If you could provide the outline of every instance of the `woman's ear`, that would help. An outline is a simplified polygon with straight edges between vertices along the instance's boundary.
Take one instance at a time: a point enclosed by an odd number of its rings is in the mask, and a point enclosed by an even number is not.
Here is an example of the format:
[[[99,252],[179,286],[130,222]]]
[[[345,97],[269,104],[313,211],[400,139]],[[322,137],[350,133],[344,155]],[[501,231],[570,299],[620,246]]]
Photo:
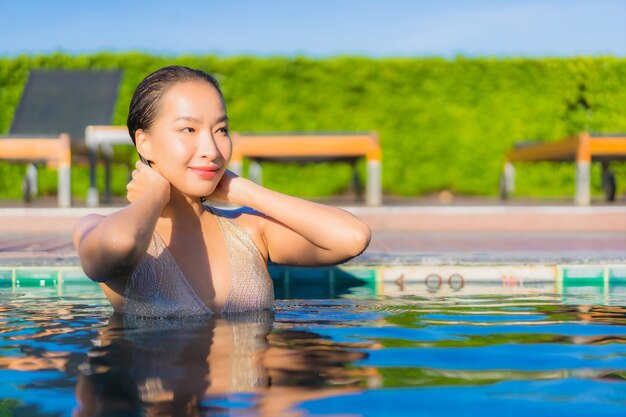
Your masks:
[[[135,133],[135,141],[137,150],[140,156],[141,156],[148,161],[152,160],[152,154],[151,139],[148,133],[142,129],[138,129]]]

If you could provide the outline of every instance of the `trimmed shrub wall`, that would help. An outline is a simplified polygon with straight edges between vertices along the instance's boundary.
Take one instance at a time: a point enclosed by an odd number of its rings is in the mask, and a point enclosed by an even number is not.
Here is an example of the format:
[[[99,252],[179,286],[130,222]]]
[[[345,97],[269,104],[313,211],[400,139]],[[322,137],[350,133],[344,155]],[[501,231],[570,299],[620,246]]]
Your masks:
[[[533,59],[458,59],[420,58],[378,59],[346,57],[324,59],[193,56],[165,57],[129,53],[119,54],[24,56],[0,59],[0,134],[7,133],[30,68],[65,68],[120,69],[124,71],[114,123],[125,124],[128,105],[135,87],[145,75],[163,66],[177,64],[202,69],[216,76],[223,88],[232,131],[259,132],[296,131],[377,131],[383,148],[383,185],[385,193],[401,196],[415,196],[446,189],[459,194],[497,196],[504,154],[519,140],[554,141],[581,131],[626,132],[626,59],[609,58]],[[340,164],[315,164],[303,167],[294,164],[266,165],[264,169],[264,184],[273,189],[301,196],[321,196],[340,193],[351,187],[351,168]],[[570,164],[518,164],[517,195],[551,197],[574,196],[574,166]],[[19,198],[23,166],[0,162],[0,198]],[[76,166],[73,173],[73,193],[78,198],[85,198],[88,180],[87,167]],[[56,193],[56,172],[43,170],[40,176],[40,192]],[[114,170],[114,193],[123,194],[128,173],[121,165]],[[612,163],[622,193],[626,170],[623,163]],[[593,167],[593,193],[600,194],[599,167]]]

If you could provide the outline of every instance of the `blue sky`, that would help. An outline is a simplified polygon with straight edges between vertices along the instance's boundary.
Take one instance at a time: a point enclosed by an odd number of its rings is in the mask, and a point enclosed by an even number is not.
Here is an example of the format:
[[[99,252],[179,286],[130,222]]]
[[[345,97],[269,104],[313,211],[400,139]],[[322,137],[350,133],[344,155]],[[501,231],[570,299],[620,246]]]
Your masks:
[[[144,0],[0,0],[0,57],[59,51],[75,54],[102,51],[142,51],[159,54],[282,55],[306,55],[316,57],[340,55],[391,56],[527,56],[626,55],[626,0],[325,0],[182,0],[174,1]]]

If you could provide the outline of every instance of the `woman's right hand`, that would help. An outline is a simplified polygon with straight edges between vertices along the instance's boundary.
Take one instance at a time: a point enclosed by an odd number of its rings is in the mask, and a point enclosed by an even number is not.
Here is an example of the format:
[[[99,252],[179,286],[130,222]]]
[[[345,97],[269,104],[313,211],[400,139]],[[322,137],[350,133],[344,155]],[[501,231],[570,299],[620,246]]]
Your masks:
[[[132,179],[126,186],[127,192],[127,200],[132,203],[148,192],[154,192],[161,193],[160,200],[164,206],[170,200],[170,183],[155,170],[140,160],[138,160],[135,165],[136,169],[132,171],[131,175]]]
[[[155,227],[165,205],[169,202],[171,185],[157,170],[139,161],[131,174],[132,179],[127,185],[127,199],[132,204],[105,216],[94,214],[85,217],[77,224],[73,237],[74,244],[79,254],[84,273],[92,279],[101,282],[110,282],[105,292],[114,305],[122,300],[118,294],[123,294],[123,284],[145,254],[153,235]]]

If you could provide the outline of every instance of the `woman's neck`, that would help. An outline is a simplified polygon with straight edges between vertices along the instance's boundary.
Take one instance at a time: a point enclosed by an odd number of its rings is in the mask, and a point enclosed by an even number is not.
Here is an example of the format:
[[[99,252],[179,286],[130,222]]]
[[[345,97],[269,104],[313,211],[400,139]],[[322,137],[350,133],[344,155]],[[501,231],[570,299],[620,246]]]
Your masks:
[[[200,216],[205,212],[203,205],[200,198],[191,197],[181,193],[178,190],[172,189],[169,201],[164,208],[160,216],[162,220],[164,220],[172,225],[182,229],[189,228],[193,228],[197,227]]]

